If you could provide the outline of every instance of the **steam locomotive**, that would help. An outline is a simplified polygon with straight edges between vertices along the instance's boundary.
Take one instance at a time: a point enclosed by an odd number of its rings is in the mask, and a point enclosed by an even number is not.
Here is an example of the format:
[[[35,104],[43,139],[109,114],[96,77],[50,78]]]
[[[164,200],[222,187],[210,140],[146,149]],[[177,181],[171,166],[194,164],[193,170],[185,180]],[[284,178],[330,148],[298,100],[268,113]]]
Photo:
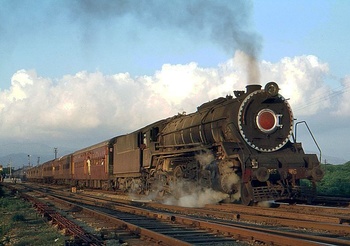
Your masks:
[[[161,194],[171,193],[174,184],[185,181],[197,185],[226,193],[232,202],[238,193],[242,204],[249,205],[260,201],[286,199],[312,199],[316,192],[316,182],[321,180],[324,174],[321,168],[317,155],[304,153],[301,143],[296,142],[293,133],[293,115],[288,101],[279,94],[279,86],[274,82],[270,82],[263,88],[259,85],[247,85],[245,91],[234,91],[235,98],[231,96],[221,97],[203,104],[197,108],[196,112],[187,115],[181,114],[156,122],[129,134],[114,137],[103,142],[47,162],[32,168],[27,173],[28,179],[32,181],[105,189],[109,189],[146,194],[155,191]],[[302,185],[304,179],[308,185]]]

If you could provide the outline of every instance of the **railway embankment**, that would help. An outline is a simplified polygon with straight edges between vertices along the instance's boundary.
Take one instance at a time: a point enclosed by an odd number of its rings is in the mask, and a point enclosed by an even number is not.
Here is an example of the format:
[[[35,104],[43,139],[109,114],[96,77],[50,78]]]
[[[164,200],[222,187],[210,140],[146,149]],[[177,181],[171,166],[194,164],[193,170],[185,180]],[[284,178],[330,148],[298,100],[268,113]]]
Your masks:
[[[1,216],[0,223],[0,245],[64,245],[68,238],[65,236],[58,230],[47,223],[47,221],[36,212],[31,203],[25,201],[16,194],[5,188],[0,183],[0,212]]]

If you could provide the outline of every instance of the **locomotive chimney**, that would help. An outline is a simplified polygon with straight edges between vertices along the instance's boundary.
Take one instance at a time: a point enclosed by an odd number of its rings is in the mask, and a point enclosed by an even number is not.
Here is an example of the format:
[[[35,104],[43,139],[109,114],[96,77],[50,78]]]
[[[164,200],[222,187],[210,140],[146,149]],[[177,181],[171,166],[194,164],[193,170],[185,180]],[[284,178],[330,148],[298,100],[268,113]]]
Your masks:
[[[261,85],[253,84],[251,85],[247,85],[246,88],[246,93],[249,94],[257,90],[260,90],[262,86]]]

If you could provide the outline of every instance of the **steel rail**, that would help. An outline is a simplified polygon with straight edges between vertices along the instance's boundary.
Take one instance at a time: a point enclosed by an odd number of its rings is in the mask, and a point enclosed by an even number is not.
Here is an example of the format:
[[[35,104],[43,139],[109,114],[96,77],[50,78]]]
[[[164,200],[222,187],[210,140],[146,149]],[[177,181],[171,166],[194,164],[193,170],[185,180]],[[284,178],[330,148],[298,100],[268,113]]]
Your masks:
[[[96,202],[96,198],[79,198],[71,197],[70,199],[81,201],[84,199],[89,200],[90,205],[103,206],[107,203],[109,208],[117,209],[124,212],[133,213],[166,221],[170,221],[190,226],[194,226],[218,233],[221,233],[239,240],[244,239],[248,241],[256,240],[257,241],[261,241],[269,244],[273,243],[277,245],[320,245],[321,242],[327,244],[350,245],[348,241],[340,239],[325,237],[320,237],[309,235],[302,235],[299,233],[290,233],[271,231],[254,227],[244,226],[236,226],[226,223],[213,222],[203,221],[183,216],[175,215],[167,213],[161,213],[157,212],[155,213],[146,209],[136,208],[129,205],[115,205],[109,200],[105,202],[101,199]],[[294,221],[304,228],[304,224],[312,225],[312,221]],[[242,219],[244,215],[239,213],[236,213],[230,216]],[[337,219],[325,219],[321,217],[324,220],[339,223]],[[337,225],[340,232],[345,228],[344,225]],[[225,206],[220,206],[221,208],[226,207],[225,209],[231,211],[232,207],[223,205]],[[209,210],[201,212],[210,214]],[[176,207],[179,209],[189,209],[187,208],[182,208]],[[324,229],[328,226],[326,222],[325,225]],[[78,194],[71,194],[72,196],[76,196]],[[293,221],[288,223],[295,224]],[[64,198],[68,198],[66,194]],[[211,209],[208,205],[207,209]],[[332,226],[336,224],[328,224]],[[313,217],[318,219],[318,216]],[[248,217],[253,215],[246,215]],[[192,212],[197,210],[191,210]],[[230,214],[227,211],[226,214]],[[205,224],[210,223],[212,224]]]
[[[57,224],[60,229],[65,229],[66,233],[70,234],[91,246],[100,246],[104,245],[103,241],[91,234],[82,229],[81,227],[69,220],[51,208],[46,204],[45,204],[38,199],[27,194],[19,192],[20,196],[26,200],[32,203],[37,210],[46,217],[51,220],[53,224]]]
[[[153,241],[160,245],[171,245],[188,246],[192,244],[177,239],[172,237],[167,236],[147,229],[133,224],[117,218],[113,217],[109,214],[100,211],[96,211],[85,207],[81,205],[78,205],[82,212],[90,215],[97,218],[102,219],[111,223],[118,227],[125,229],[139,236],[148,238]],[[49,198],[54,201],[69,207],[77,207],[77,204],[70,202],[65,199],[62,199],[57,196],[45,194]]]
[[[195,213],[199,215],[209,216],[225,219],[231,219],[235,221],[248,221],[258,223],[264,223],[276,225],[287,226],[297,228],[317,229],[322,230],[333,232],[344,235],[350,235],[350,227],[346,225],[342,224],[337,224],[321,222],[310,221],[306,220],[301,222],[300,220],[284,218],[278,218],[270,216],[265,216],[253,214],[246,214],[237,212],[233,212],[212,210],[210,205],[204,208],[189,208],[173,206],[167,206],[168,211],[171,210],[180,212],[184,214],[191,214]],[[163,209],[164,205],[154,203],[147,205],[150,207]]]
[[[331,243],[341,245],[350,245],[350,242],[343,240],[324,237],[317,237],[309,235],[304,235],[302,236],[298,233],[288,233],[272,230],[258,228],[251,226],[236,225],[219,222],[211,222],[207,220],[200,219],[189,216],[181,216],[170,213],[155,212],[146,209],[124,204],[122,205],[114,205],[109,202],[108,207],[119,211],[136,214],[152,218],[156,218],[162,221],[169,221],[193,227],[204,229],[240,240],[251,241],[260,241],[268,244],[281,245],[321,245],[320,243],[328,244]],[[91,204],[96,205],[96,202],[90,200]],[[100,206],[103,204],[99,201]]]

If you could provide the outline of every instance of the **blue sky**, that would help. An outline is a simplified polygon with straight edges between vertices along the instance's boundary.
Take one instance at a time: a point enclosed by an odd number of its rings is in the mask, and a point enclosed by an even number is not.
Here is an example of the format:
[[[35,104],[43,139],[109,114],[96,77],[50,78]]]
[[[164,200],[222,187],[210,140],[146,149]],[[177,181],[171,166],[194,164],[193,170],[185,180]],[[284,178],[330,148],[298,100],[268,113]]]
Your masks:
[[[98,70],[108,74],[119,72],[128,72],[134,75],[152,74],[165,63],[175,64],[179,63],[183,64],[194,61],[203,66],[215,66],[233,56],[233,50],[224,50],[222,46],[212,41],[205,32],[191,33],[185,28],[171,26],[143,23],[137,17],[125,15],[121,17],[107,17],[95,16],[94,20],[88,20],[88,15],[82,15],[80,10],[74,8],[73,1],[11,1],[1,0],[0,29],[2,33],[0,40],[1,63],[0,70],[1,89],[9,88],[12,75],[19,69],[34,69],[42,75],[57,78],[83,70],[92,71]],[[346,74],[350,65],[348,44],[350,39],[350,21],[347,16],[350,9],[350,3],[346,1],[268,1],[252,1],[247,28],[261,36],[262,44],[260,59],[274,62],[286,56],[290,57],[307,54],[317,55],[320,59],[328,63],[334,75],[341,77]]]
[[[283,85],[281,93],[286,93],[299,119],[306,119],[313,127],[325,154],[346,160],[350,160],[344,136],[349,133],[350,106],[347,100],[350,84],[350,48],[350,17],[350,1],[280,1],[274,0],[254,1],[101,1],[0,0],[0,136],[4,141],[44,143],[51,146],[66,145],[74,149],[112,136],[130,131],[163,117],[167,117],[180,111],[193,112],[199,104],[242,88],[249,83],[265,83],[273,79]],[[99,95],[104,95],[106,88],[115,92],[116,101],[135,109],[140,97],[147,101],[148,116],[141,116],[132,125],[126,119],[116,123],[102,121],[110,115],[126,114],[116,106],[109,111],[98,109],[111,107],[106,103],[114,103],[111,95],[111,101],[99,102]],[[260,81],[249,81],[242,67],[243,56],[240,51],[254,54],[259,65],[261,74]],[[98,115],[80,128],[74,126],[81,115],[75,109],[87,104],[84,98],[76,97],[75,90],[95,100],[88,112],[92,115]],[[74,141],[68,137],[77,135],[89,133],[89,138],[74,137]],[[52,115],[52,110],[63,116],[61,120]],[[102,127],[108,129],[99,134],[93,133]],[[310,141],[306,139],[304,144],[313,151]],[[24,122],[13,127],[18,122],[24,117]],[[13,135],[6,134],[13,129]],[[207,85],[207,90],[203,90],[203,85]],[[41,117],[46,119],[38,122]]]
[[[349,57],[350,51],[348,45],[350,38],[350,19],[348,15],[350,8],[350,1],[300,1],[277,1],[271,0],[269,1],[254,1],[254,10],[253,17],[255,24],[256,31],[262,35],[264,41],[262,54],[261,58],[269,61],[276,61],[286,56],[292,57],[307,54],[313,54],[329,64],[332,74],[338,78],[343,77],[349,73],[350,63]]]

